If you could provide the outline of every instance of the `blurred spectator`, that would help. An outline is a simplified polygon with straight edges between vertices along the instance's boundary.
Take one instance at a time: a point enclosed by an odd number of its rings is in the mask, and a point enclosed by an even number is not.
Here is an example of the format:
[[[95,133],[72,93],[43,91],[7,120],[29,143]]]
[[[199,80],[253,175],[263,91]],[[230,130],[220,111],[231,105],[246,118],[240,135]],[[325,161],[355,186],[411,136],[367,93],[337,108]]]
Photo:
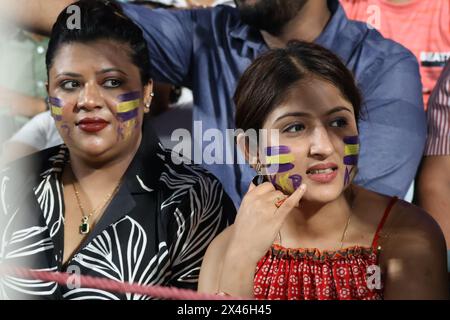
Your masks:
[[[418,191],[418,197],[419,203],[424,209],[430,213],[439,224],[445,235],[448,249],[450,249],[450,61],[445,68],[430,98],[427,111],[428,125],[428,136],[425,150],[424,157],[419,176]]]
[[[203,7],[221,5],[227,5],[234,6],[235,4],[234,0],[185,0],[187,7]]]
[[[420,64],[420,71],[422,78],[424,103],[426,108],[429,97],[446,62],[450,57],[450,0],[340,0],[349,18],[366,22],[378,30],[387,38],[392,39],[402,44],[413,52]]]
[[[47,38],[21,30],[14,29],[9,30],[0,37],[0,128],[1,126],[0,146],[7,139],[32,117],[46,109],[44,98],[46,94],[45,82],[47,78],[45,68],[45,54],[48,42]]]
[[[50,113],[50,110],[37,115],[28,122],[14,134],[12,138],[4,143],[3,149],[7,151],[2,155],[0,165],[3,165],[11,161],[29,154],[61,144],[62,140],[56,128],[53,118]]]

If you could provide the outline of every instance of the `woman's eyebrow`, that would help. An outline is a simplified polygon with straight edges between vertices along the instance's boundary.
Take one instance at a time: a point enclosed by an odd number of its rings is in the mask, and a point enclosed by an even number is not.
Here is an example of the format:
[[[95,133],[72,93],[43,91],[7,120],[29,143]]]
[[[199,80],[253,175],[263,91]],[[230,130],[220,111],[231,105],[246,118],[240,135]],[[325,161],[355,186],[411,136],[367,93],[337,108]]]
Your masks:
[[[309,117],[311,116],[310,113],[304,112],[291,112],[282,115],[275,120],[275,122],[276,122],[286,117],[292,117],[290,116],[297,117]]]
[[[70,72],[63,72],[58,74],[57,73],[56,78],[64,76],[66,76],[74,78],[81,78],[82,76],[81,74]]]
[[[349,108],[342,106],[338,106],[334,108],[327,112],[326,115],[328,115],[338,112],[342,111],[346,111],[350,113],[352,113],[352,112]]]
[[[106,68],[101,70],[95,73],[97,74],[101,74],[111,72],[117,72],[121,73],[125,75],[128,75],[125,72],[120,69],[116,68]]]

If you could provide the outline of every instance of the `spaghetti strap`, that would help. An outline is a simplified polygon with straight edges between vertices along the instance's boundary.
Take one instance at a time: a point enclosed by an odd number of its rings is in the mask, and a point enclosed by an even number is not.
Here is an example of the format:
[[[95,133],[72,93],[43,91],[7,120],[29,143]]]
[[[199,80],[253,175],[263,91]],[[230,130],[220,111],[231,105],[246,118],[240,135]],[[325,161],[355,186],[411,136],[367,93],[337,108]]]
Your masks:
[[[392,197],[388,205],[385,210],[384,214],[378,226],[374,236],[372,244],[372,247],[375,251],[378,247],[378,244],[379,234],[382,229],[391,210],[394,205],[398,199],[397,195],[396,197]]]

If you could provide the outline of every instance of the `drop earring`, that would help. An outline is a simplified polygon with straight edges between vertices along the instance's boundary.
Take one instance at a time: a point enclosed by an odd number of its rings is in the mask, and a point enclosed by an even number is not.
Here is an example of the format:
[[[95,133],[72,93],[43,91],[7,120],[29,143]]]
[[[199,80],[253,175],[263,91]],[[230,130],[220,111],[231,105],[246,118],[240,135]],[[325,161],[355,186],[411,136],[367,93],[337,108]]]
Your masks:
[[[262,165],[260,161],[258,159],[255,168],[257,175],[253,178],[252,183],[257,186],[267,181],[266,177],[262,174]]]

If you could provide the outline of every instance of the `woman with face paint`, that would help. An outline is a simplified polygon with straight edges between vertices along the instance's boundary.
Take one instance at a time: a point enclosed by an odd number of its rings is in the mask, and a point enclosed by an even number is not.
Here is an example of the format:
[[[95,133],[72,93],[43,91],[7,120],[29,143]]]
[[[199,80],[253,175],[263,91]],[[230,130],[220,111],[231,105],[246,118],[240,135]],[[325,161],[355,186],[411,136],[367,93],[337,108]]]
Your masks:
[[[293,41],[286,48],[271,50],[254,61],[241,78],[235,94],[237,127],[244,130],[255,129],[266,143],[252,152],[250,140],[243,134],[238,137],[238,143],[257,174],[241,204],[235,223],[218,236],[209,247],[202,265],[199,284],[199,291],[260,299],[442,299],[448,296],[445,243],[440,228],[428,214],[406,202],[369,191],[351,183],[357,173],[359,146],[357,121],[362,103],[360,95],[352,75],[335,55],[320,46]],[[370,125],[370,119],[360,125]],[[377,146],[360,146],[366,149]]]
[[[234,219],[235,209],[216,178],[197,167],[184,164],[185,160],[162,147],[145,118],[152,96],[148,50],[140,29],[121,13],[120,8],[111,3],[93,0],[75,2],[79,10],[80,25],[71,25],[73,10],[63,10],[53,28],[46,59],[48,74],[48,104],[64,144],[19,160],[1,172],[0,215],[6,219],[0,229],[1,239],[0,261],[10,266],[19,266],[36,270],[65,272],[104,278],[123,283],[167,285],[195,289],[201,262],[209,242]],[[2,275],[0,298],[129,299],[150,299],[148,296],[112,292],[81,286],[76,277],[66,287],[50,281],[27,279],[12,275]]]

